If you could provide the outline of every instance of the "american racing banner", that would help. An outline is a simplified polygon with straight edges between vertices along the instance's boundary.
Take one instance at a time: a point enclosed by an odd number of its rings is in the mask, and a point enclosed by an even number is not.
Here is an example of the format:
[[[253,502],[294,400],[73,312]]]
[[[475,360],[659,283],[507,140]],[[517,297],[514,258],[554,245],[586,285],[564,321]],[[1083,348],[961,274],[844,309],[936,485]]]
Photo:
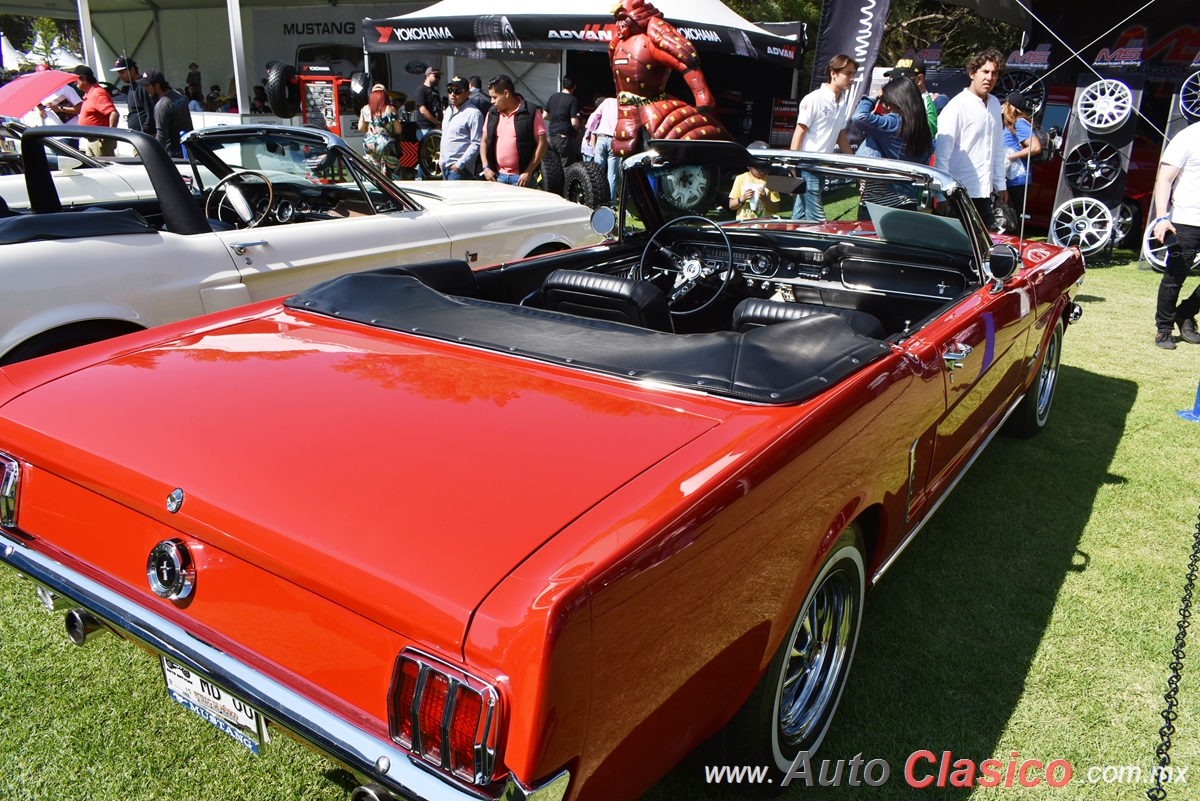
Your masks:
[[[826,0],[823,4],[811,85],[813,89],[827,80],[826,65],[835,54],[847,54],[859,62],[861,69],[851,90],[850,107],[853,108],[864,87],[870,83],[870,75],[879,51],[890,0]]]
[[[386,19],[363,19],[362,26],[367,51],[400,51],[449,52],[466,57],[487,57],[497,51],[563,50],[606,50],[616,31],[612,16],[578,16],[527,14],[492,14],[475,16],[417,17],[397,17]],[[713,52],[738,55],[795,68],[801,66],[803,51],[796,41],[757,31],[681,20],[666,16],[667,20],[682,32],[696,47],[700,53]]]

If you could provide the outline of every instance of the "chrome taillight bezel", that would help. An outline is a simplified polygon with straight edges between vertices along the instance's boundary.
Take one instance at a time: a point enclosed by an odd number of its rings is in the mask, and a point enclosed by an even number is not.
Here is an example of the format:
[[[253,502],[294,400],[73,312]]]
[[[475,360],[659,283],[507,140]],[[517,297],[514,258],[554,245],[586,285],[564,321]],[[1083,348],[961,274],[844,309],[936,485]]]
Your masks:
[[[475,785],[489,785],[493,780],[497,762],[501,713],[500,696],[494,686],[441,659],[409,647],[400,653],[395,663],[388,699],[390,738],[424,763],[436,767],[459,781]],[[451,767],[450,729],[459,688],[479,695],[481,706],[473,750],[474,762],[474,777],[468,777]],[[449,681],[447,700],[443,709],[441,731],[443,745],[439,759],[430,758],[421,733],[418,716],[423,695],[430,677],[438,673]],[[411,724],[412,735],[411,742],[401,737],[401,721],[396,699],[399,692],[403,666],[406,661],[417,665],[418,671],[413,699],[406,713]]]
[[[8,454],[0,452],[0,527],[12,528],[16,526],[19,503],[21,466],[19,460]]]

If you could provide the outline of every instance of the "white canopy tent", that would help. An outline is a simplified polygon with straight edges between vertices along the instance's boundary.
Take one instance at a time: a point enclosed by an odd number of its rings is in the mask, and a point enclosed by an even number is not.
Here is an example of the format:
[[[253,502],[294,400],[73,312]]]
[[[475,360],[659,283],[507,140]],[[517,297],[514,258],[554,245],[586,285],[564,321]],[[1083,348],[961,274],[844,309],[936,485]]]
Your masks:
[[[205,86],[220,85],[224,95],[230,83],[245,108],[253,85],[265,70],[265,64],[252,61],[255,16],[263,12],[287,12],[320,30],[320,20],[331,14],[360,21],[366,15],[382,11],[374,4],[323,0],[0,0],[0,13],[78,20],[87,52],[84,59],[104,81],[116,79],[111,69],[117,56],[126,55],[135,59],[141,68],[159,68],[174,85],[182,87],[189,62],[200,64]],[[428,0],[395,0],[388,5],[388,14],[422,7]],[[361,34],[354,38],[361,49]]]
[[[3,34],[0,34],[0,71],[16,70],[17,66],[22,54],[14,48]]]
[[[428,6],[427,0],[394,0],[386,6],[342,0],[0,0],[0,13],[79,19],[87,63],[100,75],[113,79],[111,68],[117,55],[131,56],[142,68],[157,67],[175,84],[181,87],[190,61],[200,64],[205,89],[216,83],[224,92],[230,82],[244,109],[253,86],[265,73],[265,61],[274,58],[291,61],[296,58],[297,42],[320,43],[353,42],[360,48],[371,49],[377,31],[360,28],[365,18],[431,19],[448,16],[476,17],[501,15],[537,17],[548,30],[563,26],[560,42],[551,44],[557,62],[568,50],[603,49],[607,42],[576,39],[569,25],[588,16],[604,27],[611,27],[612,0],[579,0],[568,9],[554,8],[544,0],[508,0],[503,5],[486,0],[448,0]],[[702,50],[724,36],[726,53],[744,43],[749,49],[744,54],[778,64],[797,60],[797,43],[753,25],[717,0],[655,0],[655,4],[670,21],[701,34],[697,44]],[[392,73],[407,74],[417,67],[414,59],[402,64],[397,60]],[[428,42],[424,52],[446,54]]]

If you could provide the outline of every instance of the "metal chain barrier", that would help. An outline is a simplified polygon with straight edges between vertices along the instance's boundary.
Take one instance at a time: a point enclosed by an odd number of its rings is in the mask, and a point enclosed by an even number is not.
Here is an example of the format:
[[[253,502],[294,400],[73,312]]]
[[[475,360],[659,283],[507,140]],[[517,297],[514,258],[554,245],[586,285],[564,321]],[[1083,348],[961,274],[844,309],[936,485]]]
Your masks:
[[[1178,694],[1186,648],[1187,630],[1190,624],[1192,599],[1200,560],[1200,514],[1198,516],[1192,551],[1186,575],[1186,581],[1179,611],[1180,617],[1170,664],[1171,674],[1167,681],[1168,689],[1164,696],[1166,707],[1161,714],[1164,723],[1159,730],[1160,741],[1155,753],[1159,769],[1155,773],[1155,785],[1146,791],[1148,801],[1164,801],[1168,795],[1163,785],[1163,776],[1168,774],[1164,769],[1170,766],[1170,750],[1175,729],[1174,722],[1177,718]]]

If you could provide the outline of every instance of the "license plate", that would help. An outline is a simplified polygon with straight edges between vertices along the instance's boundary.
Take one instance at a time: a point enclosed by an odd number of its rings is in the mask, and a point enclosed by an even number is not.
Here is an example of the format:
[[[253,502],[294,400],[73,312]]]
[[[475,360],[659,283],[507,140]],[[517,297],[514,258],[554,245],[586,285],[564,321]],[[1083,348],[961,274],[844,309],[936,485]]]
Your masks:
[[[166,657],[161,657],[162,667],[167,689],[171,698],[228,735],[257,755],[262,743],[266,742],[262,716],[248,704],[205,677],[186,667],[176,663]]]

